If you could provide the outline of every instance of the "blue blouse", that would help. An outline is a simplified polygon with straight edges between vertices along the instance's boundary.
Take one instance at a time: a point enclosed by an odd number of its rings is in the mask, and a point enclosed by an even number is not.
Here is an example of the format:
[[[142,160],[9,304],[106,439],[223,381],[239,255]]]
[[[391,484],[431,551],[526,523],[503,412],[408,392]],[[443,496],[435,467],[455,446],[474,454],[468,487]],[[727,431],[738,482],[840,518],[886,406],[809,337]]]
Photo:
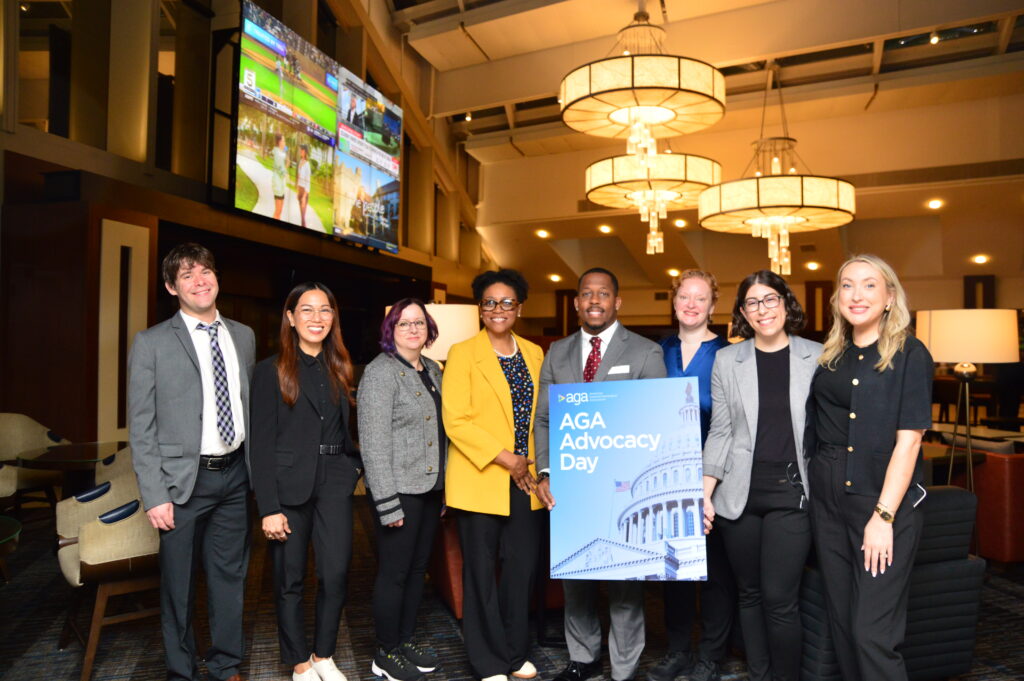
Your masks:
[[[718,350],[729,345],[728,340],[720,336],[703,342],[684,370],[682,366],[680,338],[675,334],[660,341],[663,352],[668,377],[696,377],[698,381],[698,388],[701,423],[701,435],[702,447],[705,442],[709,431],[712,411],[711,380],[713,365]]]

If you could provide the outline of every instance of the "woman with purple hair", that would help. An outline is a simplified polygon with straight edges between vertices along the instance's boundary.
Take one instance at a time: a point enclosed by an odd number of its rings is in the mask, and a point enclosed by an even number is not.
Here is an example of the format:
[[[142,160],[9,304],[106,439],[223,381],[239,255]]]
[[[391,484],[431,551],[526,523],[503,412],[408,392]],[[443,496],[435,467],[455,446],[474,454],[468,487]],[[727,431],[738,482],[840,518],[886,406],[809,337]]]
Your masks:
[[[380,347],[384,351],[367,365],[357,390],[359,439],[365,468],[366,483],[375,510],[379,558],[372,605],[378,646],[370,669],[375,675],[395,681],[424,678],[422,673],[435,670],[438,658],[413,642],[416,614],[422,595],[424,575],[441,513],[447,441],[441,416],[441,373],[438,364],[421,354],[438,336],[437,326],[419,299],[405,298],[395,303],[382,322]]]

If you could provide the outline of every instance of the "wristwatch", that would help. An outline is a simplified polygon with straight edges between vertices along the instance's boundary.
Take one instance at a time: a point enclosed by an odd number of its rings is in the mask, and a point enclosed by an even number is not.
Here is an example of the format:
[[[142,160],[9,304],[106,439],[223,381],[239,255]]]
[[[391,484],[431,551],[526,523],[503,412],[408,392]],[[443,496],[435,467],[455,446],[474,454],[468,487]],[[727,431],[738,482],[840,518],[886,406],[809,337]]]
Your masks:
[[[549,478],[550,476],[549,472],[545,471],[539,473],[537,477],[538,481],[542,481]]]
[[[884,522],[891,524],[894,522],[894,515],[890,511],[880,504],[876,504],[875,511]]]

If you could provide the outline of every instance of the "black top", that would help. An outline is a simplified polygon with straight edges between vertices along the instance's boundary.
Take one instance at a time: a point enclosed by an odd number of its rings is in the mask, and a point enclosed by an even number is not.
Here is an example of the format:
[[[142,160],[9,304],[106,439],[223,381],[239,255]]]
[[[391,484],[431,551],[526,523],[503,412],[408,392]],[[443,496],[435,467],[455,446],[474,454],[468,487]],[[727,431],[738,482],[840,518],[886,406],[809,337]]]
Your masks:
[[[792,462],[796,461],[796,453],[789,396],[790,376],[790,350],[788,345],[784,348],[774,352],[766,352],[755,348],[758,386],[758,406],[757,429],[753,457],[754,461]]]
[[[881,492],[885,475],[894,447],[898,430],[923,430],[931,427],[933,361],[926,347],[915,337],[907,336],[903,350],[894,354],[892,367],[881,372],[874,368],[880,357],[875,343],[862,349],[850,344],[838,361],[834,372],[820,366],[814,375],[808,408],[808,451],[812,456],[819,445],[844,446],[848,453],[845,487],[848,493],[876,496]],[[922,461],[919,454],[910,492],[923,480]]]
[[[859,370],[866,362],[870,367],[878,359],[877,344],[872,344],[862,349],[850,344],[838,362],[835,370],[823,372],[816,382],[815,387],[817,391],[815,407],[816,430],[819,443],[846,447],[849,439],[854,387],[860,388]],[[856,359],[862,355],[865,359]]]
[[[320,440],[321,444],[345,444],[346,440],[343,434],[341,410],[337,400],[333,398],[327,370],[325,366],[322,351],[314,358],[299,349],[298,375],[300,392],[311,398],[321,418],[321,429]]]
[[[439,452],[447,452],[447,441],[441,411],[441,395],[430,377],[428,368],[425,362],[421,362],[422,368],[417,370],[405,359],[396,352],[394,356],[403,364],[417,372],[422,383],[434,402],[436,410],[436,423],[437,421]],[[440,456],[438,474],[434,485],[430,491],[435,491],[443,488],[445,476],[444,468],[446,463],[445,456]]]

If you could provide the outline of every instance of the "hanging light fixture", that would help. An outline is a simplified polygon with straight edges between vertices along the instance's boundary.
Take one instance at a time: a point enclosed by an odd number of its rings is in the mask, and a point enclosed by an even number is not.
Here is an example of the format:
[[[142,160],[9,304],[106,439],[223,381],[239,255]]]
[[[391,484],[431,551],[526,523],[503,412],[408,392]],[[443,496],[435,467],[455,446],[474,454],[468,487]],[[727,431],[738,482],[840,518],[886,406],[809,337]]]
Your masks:
[[[774,64],[768,71],[761,121],[761,137],[755,144],[755,154],[743,174],[745,178],[711,186],[700,193],[698,204],[699,225],[707,229],[730,233],[748,233],[768,241],[768,252],[772,271],[785,275],[791,274],[791,257],[789,249],[790,233],[836,228],[852,221],[855,213],[855,191],[852,184],[840,179],[798,172],[797,160],[806,168],[795,150],[796,140],[790,137],[782,97],[781,86],[777,86],[783,131],[782,137],[766,137],[764,133],[768,96],[778,67]],[[752,168],[754,176],[747,176]]]
[[[667,219],[667,212],[695,207],[699,191],[721,181],[721,166],[714,160],[700,156],[685,154],[655,154],[643,162],[634,155],[627,154],[604,159],[591,164],[586,170],[585,182],[587,199],[595,203],[614,208],[635,208],[639,210],[641,221],[649,225],[646,253],[653,254],[664,252],[664,240],[659,221]]]
[[[663,53],[664,29],[650,23],[645,0],[639,0],[639,8],[630,24],[620,31],[616,45],[606,58],[580,66],[564,77],[561,83],[559,99],[563,121],[570,127],[586,134],[612,138],[627,139],[628,153],[637,155],[643,163],[657,153],[656,140],[694,132],[711,126],[722,118],[725,108],[725,82],[721,71],[702,61]]]

